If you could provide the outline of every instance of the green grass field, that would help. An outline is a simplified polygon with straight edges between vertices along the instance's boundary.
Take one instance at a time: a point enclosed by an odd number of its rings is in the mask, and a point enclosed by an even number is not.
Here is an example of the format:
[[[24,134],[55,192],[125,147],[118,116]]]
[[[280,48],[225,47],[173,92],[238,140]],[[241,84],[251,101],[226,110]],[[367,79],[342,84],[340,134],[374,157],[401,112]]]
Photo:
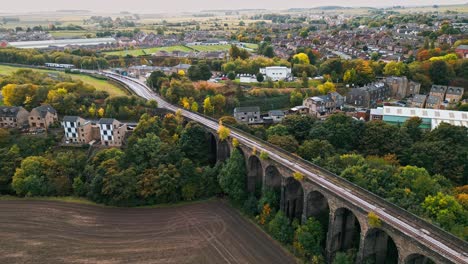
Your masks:
[[[104,52],[104,54],[109,55],[124,56],[129,55],[136,56],[140,56],[142,55],[155,53],[159,51],[168,51],[166,52],[179,51],[188,52],[193,51],[189,48],[181,45],[176,45],[178,46],[158,47],[144,49],[140,49],[128,50],[118,51]]]
[[[100,90],[108,92],[110,96],[123,96],[128,95],[128,92],[122,88],[114,84],[107,81],[94,78],[90,76],[77,74],[66,74],[71,77],[75,80],[80,80],[93,86],[98,90]],[[0,65],[0,75],[8,75],[15,72],[22,68],[18,67],[15,67],[3,65]],[[41,72],[56,72],[52,70],[33,69],[33,70]]]
[[[232,45],[228,44],[229,45],[212,45],[214,46],[209,45],[189,46],[189,47],[181,45],[162,47],[158,47],[142,49],[127,50],[117,51],[103,52],[107,55],[124,56],[128,55],[137,56],[141,56],[147,54],[147,55],[161,51],[168,51],[166,52],[179,51],[187,52],[194,51],[206,52],[213,51],[228,51]],[[248,43],[250,44],[246,44],[246,48],[254,50],[258,48],[258,44],[252,44]]]

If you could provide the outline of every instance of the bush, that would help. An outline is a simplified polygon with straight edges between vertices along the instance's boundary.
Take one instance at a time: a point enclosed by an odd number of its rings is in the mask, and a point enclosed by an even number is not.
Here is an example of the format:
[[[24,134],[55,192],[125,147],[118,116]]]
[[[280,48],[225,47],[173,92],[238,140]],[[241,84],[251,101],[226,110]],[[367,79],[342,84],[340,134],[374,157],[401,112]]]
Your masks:
[[[272,237],[284,244],[291,244],[293,240],[294,235],[294,231],[289,221],[289,219],[285,216],[283,212],[279,211],[278,211],[274,218],[268,225],[268,230]]]

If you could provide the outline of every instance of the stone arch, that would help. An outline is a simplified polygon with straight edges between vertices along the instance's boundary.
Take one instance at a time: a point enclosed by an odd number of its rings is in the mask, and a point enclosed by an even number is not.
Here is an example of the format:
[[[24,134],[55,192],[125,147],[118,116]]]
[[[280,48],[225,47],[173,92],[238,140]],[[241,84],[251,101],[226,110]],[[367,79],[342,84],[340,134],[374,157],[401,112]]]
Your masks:
[[[329,229],[328,228],[329,216],[330,209],[329,208],[328,200],[321,192],[317,191],[312,191],[307,195],[306,210],[306,217],[309,218],[309,217],[313,217],[319,221],[322,225],[325,230]]]
[[[213,133],[209,133],[208,131],[208,135],[209,139],[208,139],[210,150],[210,155],[209,160],[210,164],[215,165],[218,159],[218,142],[216,137]]]
[[[279,171],[276,166],[272,165],[270,165],[266,167],[265,172],[265,184],[264,182],[265,187],[275,189],[280,189],[281,187],[281,177],[282,177]]]
[[[435,261],[434,261],[428,257],[425,256],[420,254],[411,254],[405,259],[404,263],[407,264],[435,264]]]
[[[226,141],[228,140],[219,140],[217,146],[217,161],[222,162],[223,162],[229,158],[230,156],[230,150],[229,143]]]
[[[250,194],[251,193],[256,194],[257,196],[261,193],[263,174],[263,170],[261,162],[259,158],[255,155],[251,155],[248,160],[248,165],[247,169],[248,173],[247,182],[247,188]]]
[[[304,192],[301,183],[292,177],[288,177],[285,181],[282,192],[283,197],[282,198],[282,209],[285,213],[288,218],[292,219],[296,218],[300,220],[302,216],[303,210]]]
[[[371,228],[367,233],[364,239],[363,252],[363,263],[376,263],[389,264],[398,263],[399,258],[399,254],[398,249],[393,239],[383,230],[379,228]]]
[[[332,261],[337,252],[344,252],[355,249],[356,251],[359,249],[361,233],[361,226],[358,219],[354,213],[350,209],[342,207],[335,210],[331,224],[329,239],[329,251]]]

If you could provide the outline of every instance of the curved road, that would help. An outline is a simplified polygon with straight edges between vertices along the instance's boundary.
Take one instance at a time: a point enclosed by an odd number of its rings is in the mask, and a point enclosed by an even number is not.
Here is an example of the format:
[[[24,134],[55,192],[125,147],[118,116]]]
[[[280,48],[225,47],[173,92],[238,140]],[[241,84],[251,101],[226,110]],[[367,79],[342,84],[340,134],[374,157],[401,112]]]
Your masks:
[[[338,196],[368,212],[373,211],[385,222],[408,236],[413,238],[420,243],[454,263],[467,264],[468,260],[467,244],[463,241],[457,240],[449,234],[427,225],[422,225],[415,219],[408,218],[405,213],[397,210],[385,207],[385,203],[374,197],[368,198],[369,194],[363,194],[356,190],[351,191],[343,180],[339,180],[326,176],[318,170],[304,164],[289,154],[283,153],[257,141],[241,133],[232,130],[230,136],[236,138],[241,143],[252,148],[268,153],[270,159],[274,160],[288,168],[301,173],[311,181],[334,193]],[[146,84],[136,79],[122,76],[107,71],[99,73],[109,78],[120,82],[124,84],[136,94],[148,100],[153,100],[157,101],[159,107],[174,111],[180,110],[185,117],[198,122],[216,131],[219,126],[217,122],[198,114],[193,113],[168,103],[151,90]],[[95,72],[85,71],[89,73],[97,73]]]

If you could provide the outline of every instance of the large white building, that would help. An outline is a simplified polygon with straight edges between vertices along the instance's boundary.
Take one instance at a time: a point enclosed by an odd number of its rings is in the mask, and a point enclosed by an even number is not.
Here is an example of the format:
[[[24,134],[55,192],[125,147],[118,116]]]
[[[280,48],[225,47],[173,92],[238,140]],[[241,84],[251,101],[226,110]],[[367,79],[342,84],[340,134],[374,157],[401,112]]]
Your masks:
[[[260,68],[260,73],[264,74],[265,79],[270,79],[273,81],[277,81],[284,80],[289,81],[292,77],[292,73],[291,68],[280,66],[271,66],[273,67]]]
[[[381,119],[385,122],[393,124],[401,124],[410,118],[416,116],[422,119],[422,123],[421,128],[428,129],[434,129],[438,126],[443,122],[453,125],[457,126],[461,126],[468,127],[468,112],[447,110],[431,109],[415,108],[384,106],[383,108],[371,109],[371,120]]]

